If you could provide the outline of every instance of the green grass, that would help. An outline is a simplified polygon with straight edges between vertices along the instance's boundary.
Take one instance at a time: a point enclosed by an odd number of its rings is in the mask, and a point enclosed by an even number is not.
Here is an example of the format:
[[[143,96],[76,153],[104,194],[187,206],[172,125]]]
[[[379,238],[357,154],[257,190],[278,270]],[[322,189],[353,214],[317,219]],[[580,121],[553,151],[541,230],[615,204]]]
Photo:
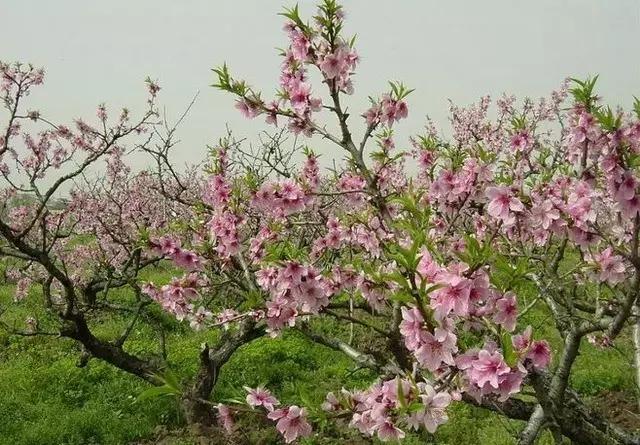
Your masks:
[[[158,399],[136,402],[136,397],[148,386],[139,380],[97,360],[91,360],[85,368],[76,367],[80,353],[78,346],[71,341],[52,337],[22,338],[0,334],[0,444],[23,445],[127,444],[154,437],[157,427],[163,425],[169,430],[178,429],[184,425],[174,400]],[[240,349],[223,369],[219,383],[213,396],[214,400],[243,397],[242,386],[264,384],[273,390],[283,402],[319,405],[328,391],[367,386],[375,376],[364,370],[355,370],[353,363],[340,354],[315,344],[293,332],[276,339],[263,338]],[[410,437],[406,444],[470,444],[503,445],[515,443],[513,435],[522,425],[464,404],[456,404],[451,409],[450,422],[440,428],[434,438],[426,434]],[[633,374],[629,364],[630,352],[629,341],[624,338],[616,344],[622,349],[602,351],[587,345],[579,359],[571,383],[585,395],[592,396],[604,391],[634,391]],[[201,343],[215,341],[215,332],[195,333],[167,318],[166,325],[171,328],[167,341],[170,368],[183,380],[194,374],[197,364],[196,356]],[[23,303],[11,303],[12,287],[0,287],[0,305],[9,309],[2,319],[19,325],[30,315],[37,315],[43,329],[51,322],[39,310],[39,295],[34,292]],[[134,353],[158,352],[157,343],[154,332],[144,326],[135,331],[125,348]],[[531,311],[526,322],[538,327],[537,337],[550,337],[556,352],[562,341],[549,325],[543,311]],[[247,421],[242,424],[252,443],[279,443],[273,428],[261,428]],[[123,330],[125,321],[116,317],[93,321],[98,336],[113,337]],[[306,440],[307,444],[346,444],[357,436],[340,437],[334,427],[325,424],[323,431],[326,438]],[[324,329],[333,330],[342,328],[334,322],[327,322]],[[189,444],[195,443],[184,437],[171,443]],[[541,444],[552,443],[548,438],[542,438]],[[117,298],[131,298],[124,293]]]

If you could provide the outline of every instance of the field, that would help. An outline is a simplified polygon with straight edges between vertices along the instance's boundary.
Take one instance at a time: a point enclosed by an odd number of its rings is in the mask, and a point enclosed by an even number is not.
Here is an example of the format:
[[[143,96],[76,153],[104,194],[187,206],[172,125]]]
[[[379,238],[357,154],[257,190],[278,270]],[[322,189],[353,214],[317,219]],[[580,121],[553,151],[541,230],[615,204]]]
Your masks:
[[[49,444],[63,445],[152,443],[177,444],[226,443],[218,433],[207,437],[186,431],[175,400],[168,398],[137,401],[137,396],[147,387],[145,383],[97,360],[90,360],[86,367],[77,367],[80,349],[71,341],[52,337],[20,338],[0,332],[0,444],[22,445]],[[296,332],[289,332],[281,338],[259,340],[241,349],[225,367],[213,398],[219,400],[242,397],[242,385],[266,384],[285,402],[304,400],[311,406],[319,406],[328,391],[339,390],[342,384],[350,388],[367,386],[375,377],[367,371],[355,368],[352,362],[340,354],[311,342]],[[593,403],[605,408],[615,421],[633,425],[639,424],[635,406],[635,389],[628,335],[623,335],[614,348],[604,351],[587,345],[574,370],[572,385]],[[452,408],[449,422],[438,430],[435,436],[425,435],[412,437],[407,444],[472,444],[503,445],[515,443],[513,437],[522,425],[465,404],[458,404]],[[196,333],[166,318],[170,332],[167,339],[168,357],[172,371],[183,380],[193,374],[196,364],[195,356],[201,343],[215,341],[213,332]],[[2,319],[20,324],[27,316],[37,314],[40,323],[47,323],[43,315],[38,313],[38,293],[33,290],[26,300],[18,304],[12,302],[12,286],[0,286],[0,306],[7,310]],[[267,444],[280,443],[272,427],[240,422],[241,436],[245,443]],[[158,349],[154,334],[141,325],[126,345],[128,350],[143,354]],[[373,443],[355,436],[341,437],[326,423],[323,440],[312,438],[304,442],[310,444]],[[124,320],[111,317],[93,320],[98,335],[113,337],[123,329]],[[545,330],[539,335],[551,338],[556,351],[561,340],[553,336],[554,329],[544,327],[550,321],[542,311],[531,311],[526,322]],[[156,282],[168,279],[168,272],[154,271]],[[346,328],[335,323],[322,329],[338,332]],[[543,437],[539,443],[552,443],[549,437]],[[365,333],[357,331],[356,338],[365,338]],[[118,298],[129,298],[125,293]]]

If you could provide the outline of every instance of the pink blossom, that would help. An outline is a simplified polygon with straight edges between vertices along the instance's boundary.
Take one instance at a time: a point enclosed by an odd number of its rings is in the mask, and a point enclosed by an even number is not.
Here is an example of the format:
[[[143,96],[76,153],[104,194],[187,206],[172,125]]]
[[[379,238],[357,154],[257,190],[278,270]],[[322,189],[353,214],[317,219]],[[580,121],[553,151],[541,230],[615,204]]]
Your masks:
[[[510,396],[519,392],[521,388],[523,380],[526,374],[520,371],[516,370],[508,373],[504,374],[499,377],[499,386],[497,391],[499,395],[499,401],[503,402],[507,400]]]
[[[431,307],[435,309],[437,319],[442,319],[452,312],[456,315],[461,316],[467,316],[469,312],[469,302],[472,284],[471,280],[452,273],[445,273],[440,275],[439,282],[445,286],[440,289],[438,289],[432,294]]]
[[[609,247],[599,254],[594,255],[594,259],[600,271],[598,279],[602,282],[607,282],[612,285],[615,285],[625,280],[625,276],[626,268],[622,257],[618,255],[614,255],[612,247]]]
[[[621,181],[615,194],[615,199],[619,201],[626,201],[632,199],[635,195],[638,182],[634,175],[630,172],[625,172]]]
[[[249,405],[253,407],[263,406],[269,411],[273,411],[274,405],[278,405],[279,401],[273,396],[269,390],[262,387],[258,387],[254,389],[245,386],[244,388],[248,393],[246,397],[246,400]]]
[[[335,411],[339,410],[341,405],[340,402],[333,392],[329,392],[326,397],[325,401],[323,402],[321,406],[322,410],[329,412]]]
[[[560,213],[554,206],[552,200],[546,200],[536,205],[532,206],[531,211],[531,221],[533,227],[539,227],[546,231],[550,229],[553,223],[560,218]]]
[[[623,216],[627,218],[634,218],[638,214],[640,214],[640,197],[636,195],[629,199],[628,200],[620,201],[618,203],[620,210]]]
[[[532,336],[532,327],[528,326],[523,332],[522,334],[514,335],[512,338],[512,344],[515,350],[521,353],[525,353],[528,351],[531,344]]]
[[[310,93],[311,89],[310,85],[306,84],[302,82],[297,82],[294,87],[289,90],[289,99],[293,108],[298,115],[302,116],[309,109],[310,103]]]
[[[499,387],[499,376],[509,373],[510,369],[504,361],[502,356],[499,352],[491,353],[486,350],[481,350],[478,354],[478,358],[471,363],[470,375],[474,383],[481,388],[487,383],[496,389]]]
[[[378,424],[376,428],[379,439],[385,442],[393,440],[400,440],[405,437],[405,433],[391,422],[390,420],[385,420]]]
[[[344,56],[342,51],[338,50],[336,53],[325,56],[320,66],[321,69],[325,75],[328,79],[332,79],[340,75],[345,68],[345,63]]]
[[[267,417],[272,420],[277,420],[276,428],[284,437],[286,443],[290,443],[299,437],[305,437],[310,435],[312,431],[310,424],[306,421],[306,410],[295,405],[293,405],[288,407],[271,411],[267,414]]]
[[[230,322],[238,317],[239,315],[235,310],[227,308],[220,312],[216,317],[216,323],[221,324],[225,330],[228,330],[230,326]]]
[[[515,328],[517,319],[517,301],[515,295],[511,293],[507,293],[495,303],[496,309],[493,319],[496,323],[502,325],[508,332],[512,332]]]
[[[421,421],[429,432],[433,434],[436,430],[438,426],[447,422],[448,418],[446,410],[451,401],[451,396],[444,392],[437,392],[430,384],[424,384],[420,386],[423,393],[420,397],[421,401],[424,407],[419,413],[421,414]]]
[[[415,352],[415,355],[419,363],[431,372],[437,371],[443,363],[450,365],[454,365],[453,353],[457,352],[456,339],[455,335],[441,328],[435,328],[435,335],[428,332],[424,332],[421,338],[421,344]]]
[[[199,331],[205,327],[207,321],[211,319],[213,315],[210,311],[201,306],[200,306],[195,313],[189,315],[190,327],[195,330]]]
[[[173,258],[176,265],[185,269],[189,271],[199,270],[202,266],[202,260],[196,253],[186,250],[180,249],[177,253]]]
[[[508,187],[502,186],[497,187],[488,187],[486,190],[486,195],[490,200],[487,210],[488,213],[495,218],[501,220],[506,223],[512,223],[514,220],[513,212],[522,212],[524,208],[523,204],[518,198],[514,197],[512,192]]]
[[[228,258],[234,255],[239,251],[240,245],[240,241],[238,237],[238,226],[240,222],[239,218],[231,212],[226,210],[217,210],[208,223],[212,240],[215,244],[217,253],[223,258]]]
[[[531,347],[527,357],[531,360],[533,364],[536,368],[541,369],[546,368],[549,364],[551,360],[551,350],[549,344],[543,340],[538,341],[534,341]]]
[[[222,404],[218,404],[217,407],[218,414],[217,417],[219,423],[224,429],[227,433],[231,433],[233,431],[235,423],[234,418],[233,420],[231,409],[226,405]]]
[[[363,115],[368,125],[373,127],[373,126],[377,125],[380,121],[382,111],[381,106],[376,104],[367,110]]]
[[[401,309],[403,319],[400,323],[399,327],[400,333],[404,336],[406,345],[409,350],[416,350],[422,341],[423,327],[424,319],[417,308],[408,308],[403,306]]]
[[[251,119],[256,117],[258,113],[256,109],[254,104],[245,99],[236,101],[235,108],[238,109],[245,118],[249,118]]]
[[[212,175],[208,178],[207,184],[203,193],[203,201],[213,207],[226,206],[229,201],[231,194],[231,188],[224,175],[220,174]]]
[[[421,277],[432,283],[435,282],[438,275],[442,270],[438,264],[434,261],[431,255],[427,249],[423,249],[420,254],[420,260],[417,267],[417,271]]]
[[[527,151],[531,147],[533,142],[530,134],[526,131],[521,131],[514,134],[511,139],[511,146],[514,151],[523,152]]]
[[[292,29],[289,33],[289,37],[291,41],[291,52],[294,58],[299,61],[303,61],[307,60],[309,51],[311,45],[309,41],[305,35],[300,30],[296,29]]]

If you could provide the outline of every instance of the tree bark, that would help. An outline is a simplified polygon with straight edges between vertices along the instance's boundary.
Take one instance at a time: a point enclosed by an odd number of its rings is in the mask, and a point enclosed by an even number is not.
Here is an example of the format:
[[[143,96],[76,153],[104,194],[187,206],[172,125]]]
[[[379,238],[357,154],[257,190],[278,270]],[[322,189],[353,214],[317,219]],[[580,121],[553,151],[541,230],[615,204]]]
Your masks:
[[[100,359],[129,373],[139,377],[155,385],[160,384],[155,376],[162,371],[162,367],[158,364],[154,364],[153,361],[140,358],[128,353],[118,346],[114,344],[99,339],[92,334],[82,314],[76,313],[65,316],[63,326],[59,334],[65,337],[73,339],[81,343],[89,354],[94,357]]]
[[[634,314],[636,318],[633,324],[633,332],[634,354],[635,375],[636,385],[636,395],[639,413],[640,411],[640,301],[636,301],[636,304],[634,310]]]
[[[182,403],[187,422],[191,424],[210,425],[215,422],[215,414],[211,404],[208,400],[218,380],[221,369],[228,361],[236,350],[245,344],[264,335],[264,328],[259,326],[251,319],[246,319],[238,325],[238,330],[225,332],[215,346],[211,348],[205,344],[200,354],[200,365],[197,373],[190,387],[184,394]]]

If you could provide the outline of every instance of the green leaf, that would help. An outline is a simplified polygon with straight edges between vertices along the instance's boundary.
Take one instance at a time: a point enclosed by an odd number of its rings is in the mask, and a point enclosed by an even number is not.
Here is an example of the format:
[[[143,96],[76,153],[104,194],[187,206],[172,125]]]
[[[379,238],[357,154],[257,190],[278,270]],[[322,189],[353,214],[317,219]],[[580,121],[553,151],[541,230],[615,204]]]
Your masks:
[[[142,401],[156,398],[161,397],[172,396],[176,395],[173,389],[165,385],[161,385],[163,386],[158,386],[149,388],[144,391],[137,396],[136,401],[138,402]]]
[[[228,398],[221,401],[225,403],[226,404],[230,404],[243,405],[247,403],[245,402],[247,401],[233,398]]]
[[[513,369],[517,364],[518,358],[512,345],[511,336],[508,332],[504,332],[501,337],[502,346],[505,362]]]
[[[406,409],[407,407],[407,402],[405,397],[401,379],[397,377],[396,378],[397,386],[396,391],[397,389],[397,393],[398,401],[399,401],[402,408]]]
[[[406,304],[412,303],[416,303],[413,297],[410,293],[404,291],[400,291],[394,293],[390,295],[390,299],[395,302]]]
[[[176,391],[176,392],[180,392],[181,390],[181,386],[177,378],[177,377],[171,370],[167,369],[162,375],[161,378],[168,387]]]

